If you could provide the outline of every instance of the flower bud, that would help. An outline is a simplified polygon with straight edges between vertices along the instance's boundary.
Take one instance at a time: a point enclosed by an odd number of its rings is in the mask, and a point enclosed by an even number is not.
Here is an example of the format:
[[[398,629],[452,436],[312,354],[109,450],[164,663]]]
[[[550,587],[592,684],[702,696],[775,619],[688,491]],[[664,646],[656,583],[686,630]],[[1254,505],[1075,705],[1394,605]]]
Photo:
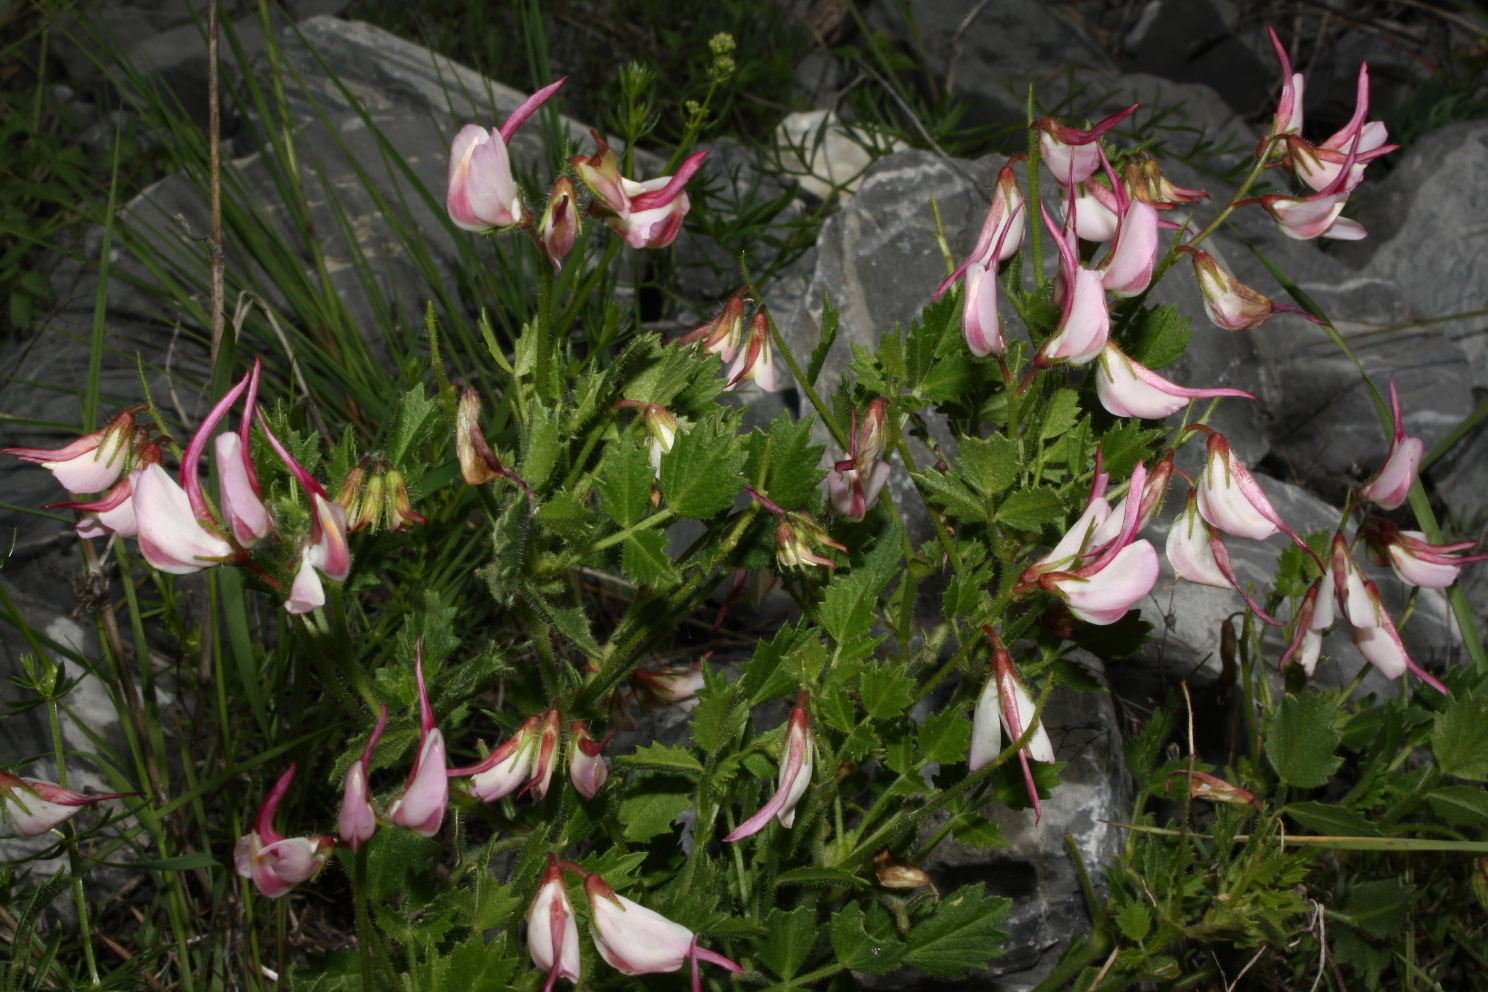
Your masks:
[[[558,179],[552,190],[538,229],[539,237],[555,270],[561,270],[562,261],[572,249],[582,226],[577,204],[576,193],[572,182],[566,175]]]
[[[592,799],[606,782],[609,774],[609,768],[602,751],[609,740],[609,735],[599,742],[594,739],[583,722],[574,720],[570,725],[569,774],[575,788],[585,799]]]

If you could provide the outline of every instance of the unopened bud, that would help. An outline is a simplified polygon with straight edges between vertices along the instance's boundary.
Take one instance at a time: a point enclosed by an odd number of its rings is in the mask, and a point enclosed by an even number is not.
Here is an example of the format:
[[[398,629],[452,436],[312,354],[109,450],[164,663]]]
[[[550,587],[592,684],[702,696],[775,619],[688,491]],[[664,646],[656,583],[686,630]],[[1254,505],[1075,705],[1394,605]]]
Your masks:
[[[555,269],[562,269],[562,259],[572,250],[581,229],[581,223],[574,185],[567,176],[562,176],[554,185],[538,229],[538,235]]]
[[[886,888],[909,889],[934,886],[931,879],[924,871],[911,865],[895,856],[888,847],[882,847],[874,858],[875,870],[879,883]]]

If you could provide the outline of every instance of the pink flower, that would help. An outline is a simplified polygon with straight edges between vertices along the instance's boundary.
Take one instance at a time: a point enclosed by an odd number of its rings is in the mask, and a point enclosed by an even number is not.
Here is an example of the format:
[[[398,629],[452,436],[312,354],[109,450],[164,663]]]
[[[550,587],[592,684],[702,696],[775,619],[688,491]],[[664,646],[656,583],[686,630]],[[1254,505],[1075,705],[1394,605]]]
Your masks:
[[[1451,586],[1456,580],[1464,564],[1488,559],[1488,555],[1463,555],[1475,546],[1474,542],[1440,545],[1428,543],[1423,532],[1411,530],[1401,530],[1388,520],[1373,519],[1366,526],[1365,532],[1373,548],[1381,552],[1396,574],[1407,584],[1425,588],[1442,589]]]
[[[1248,469],[1235,457],[1224,436],[1201,425],[1189,425],[1188,430],[1203,430],[1209,435],[1207,459],[1197,487],[1197,504],[1200,515],[1211,525],[1228,535],[1255,540],[1265,540],[1279,530],[1289,535],[1301,546],[1307,546],[1282,519]]]
[[[348,771],[343,794],[343,801],[338,820],[338,833],[352,851],[357,851],[374,835],[377,828],[377,820],[369,799],[369,782],[370,760],[377,743],[385,728],[388,718],[388,708],[383,705],[378,719],[359,760],[353,762]]]
[[[81,811],[83,807],[108,800],[140,795],[132,793],[86,795],[43,781],[22,779],[12,774],[0,771],[0,811],[9,821],[18,835],[24,837],[39,836],[57,827]]]
[[[416,672],[421,714],[421,738],[420,747],[402,794],[387,810],[393,823],[410,829],[424,837],[431,837],[438,832],[448,804],[448,785],[446,751],[441,731],[436,726],[423,675],[420,642],[416,647]]]
[[[69,493],[102,493],[124,474],[132,469],[136,452],[145,442],[146,432],[136,427],[135,415],[145,408],[139,407],[120,412],[107,426],[56,449],[17,447],[0,449],[0,454],[9,454],[47,469]]]
[[[569,772],[571,781],[577,791],[586,799],[592,799],[605,784],[609,774],[609,767],[603,755],[603,750],[613,734],[607,736],[602,740],[596,741],[582,721],[573,721],[570,725]]]
[[[251,879],[261,894],[268,898],[280,898],[296,885],[314,876],[326,862],[335,846],[334,837],[303,837],[285,838],[274,829],[273,820],[280,802],[288,790],[296,771],[296,765],[292,762],[288,769],[278,781],[261,806],[254,830],[240,838],[234,848],[235,867],[239,876]]]
[[[1171,524],[1166,543],[1166,556],[1176,576],[1195,583],[1236,590],[1259,619],[1272,626],[1281,626],[1280,622],[1271,617],[1249,594],[1234,572],[1227,549],[1219,533],[1201,518],[1197,510],[1196,495],[1191,489],[1186,508]]]
[[[596,948],[605,961],[625,975],[636,975],[675,972],[690,960],[701,960],[721,966],[734,973],[743,972],[742,966],[719,954],[697,946],[697,937],[692,931],[618,894],[598,874],[590,874],[586,880],[585,888],[591,911],[592,934]]]
[[[234,556],[233,548],[221,537],[206,530],[193,511],[187,492],[166,474],[160,464],[151,464],[131,479],[133,504],[138,531],[137,535],[141,553],[148,563],[161,571],[173,574],[188,574],[220,563]]]
[[[541,741],[543,717],[534,714],[520,726],[514,735],[476,765],[449,769],[448,777],[469,777],[471,793],[484,802],[494,802],[515,793],[531,780]]]
[[[631,678],[640,701],[648,710],[659,711],[675,705],[689,712],[697,703],[697,694],[705,685],[700,662],[690,666],[671,667],[659,670],[637,669],[632,673]]]
[[[463,127],[452,142],[447,189],[447,210],[452,221],[462,229],[480,232],[496,229],[506,229],[531,221],[522,204],[521,193],[513,176],[508,143],[521,124],[566,82],[565,77],[534,93],[514,111],[500,128],[485,129],[473,124]]]
[[[1392,444],[1381,469],[1361,490],[1361,496],[1386,509],[1396,509],[1405,502],[1416,479],[1425,446],[1420,438],[1405,435],[1400,404],[1393,376],[1389,384],[1394,433]]]
[[[1275,302],[1237,279],[1208,252],[1182,245],[1177,250],[1191,255],[1196,279],[1203,298],[1206,315],[1218,327],[1232,331],[1257,329],[1274,315],[1281,313],[1295,313],[1309,320],[1316,319],[1296,306]]]
[[[1334,595],[1320,597],[1312,615],[1312,627],[1320,631],[1333,624],[1335,602],[1346,620],[1357,629],[1376,626],[1379,622],[1380,605],[1377,599],[1371,599],[1367,593],[1364,577],[1355,562],[1348,542],[1341,533],[1336,533],[1332,542],[1330,556],[1321,579],[1322,587]]]
[[[1114,243],[1100,266],[1104,288],[1118,297],[1129,298],[1146,291],[1154,273],[1159,245],[1159,222],[1156,209],[1149,203],[1130,196],[1101,151],[1100,156],[1116,200]]]
[[[596,131],[591,131],[599,149],[590,157],[577,156],[571,160],[580,177],[597,197],[592,209],[633,248],[660,248],[672,244],[691,205],[684,187],[701,167],[707,151],[697,152],[685,160],[675,174],[640,182],[622,176],[614,153]]]
[[[557,764],[561,730],[561,717],[558,708],[550,708],[545,714],[539,728],[537,750],[529,783],[529,790],[535,799],[540,800],[545,797]]]
[[[803,691],[791,713],[777,783],[777,790],[771,799],[753,815],[724,837],[724,841],[733,842],[753,835],[764,829],[771,817],[776,817],[784,828],[790,829],[793,825],[796,807],[811,785],[814,756],[814,740],[810,728],[806,706],[808,694]]]
[[[1096,376],[1097,395],[1103,407],[1114,416],[1147,419],[1161,419],[1180,410],[1193,399],[1229,396],[1256,399],[1253,395],[1241,390],[1229,388],[1190,388],[1177,385],[1151,371],[1124,354],[1114,343],[1108,342],[1100,355]]]
[[[745,329],[744,309],[746,289],[740,288],[728,299],[722,309],[713,319],[675,340],[682,345],[700,344],[703,352],[716,355],[726,364],[733,362],[740,349]]]
[[[1279,662],[1279,669],[1283,671],[1288,663],[1293,661],[1300,665],[1310,678],[1313,674],[1322,648],[1322,630],[1313,622],[1323,584],[1320,580],[1312,584],[1308,589],[1294,619],[1293,637]]]
[[[1349,122],[1339,131],[1318,146],[1313,146],[1296,134],[1286,138],[1287,156],[1297,177],[1315,190],[1322,190],[1338,180],[1346,162],[1353,158],[1342,186],[1345,192],[1352,191],[1362,181],[1365,165],[1373,160],[1398,149],[1399,145],[1386,145],[1387,129],[1382,121],[1365,122],[1369,101],[1368,64],[1361,64],[1358,79],[1355,111]]]
[[[1303,105],[1304,77],[1300,72],[1294,73],[1287,52],[1274,29],[1268,26],[1267,30],[1281,65],[1283,78],[1282,92],[1272,124],[1258,150],[1258,155],[1272,156],[1276,153],[1272,143],[1274,138],[1300,132],[1303,122]]]
[[[555,183],[538,229],[539,237],[555,270],[561,270],[562,261],[572,249],[582,226],[578,210],[577,197],[572,181],[566,176],[562,176]]]
[[[1041,803],[1029,764],[1029,759],[1050,763],[1056,760],[1051,741],[1042,723],[1035,724],[1036,705],[1019,678],[1010,656],[993,627],[983,626],[994,645],[992,676],[983,688],[974,711],[968,769],[974,772],[986,766],[998,755],[1001,745],[1000,725],[1010,744],[1019,740],[1029,726],[1035,727],[1028,741],[1018,752],[1028,792],[1037,819],[1041,818]]]
[[[1099,139],[1119,122],[1136,110],[1138,105],[1134,104],[1103,120],[1087,131],[1060,124],[1048,117],[1037,119],[1033,124],[1039,131],[1043,163],[1057,182],[1066,188],[1086,182],[1099,166]]]
[[[112,534],[125,538],[138,536],[138,522],[135,509],[134,494],[139,477],[146,466],[160,464],[163,455],[157,443],[149,443],[141,446],[136,456],[135,467],[127,476],[116,482],[106,494],[96,500],[53,504],[49,507],[73,509],[86,514],[76,525],[77,536],[86,539],[106,537]]]
[[[1156,581],[1159,569],[1156,551],[1147,540],[1133,540],[1142,515],[1142,501],[1128,499],[1125,504],[1122,528],[1116,536],[1086,553],[1087,562],[1078,567],[1046,572],[1037,579],[1043,589],[1061,598],[1076,616],[1092,624],[1103,625],[1114,623],[1127,613],[1135,602],[1148,594]],[[1131,492],[1144,492],[1146,469],[1139,463],[1129,483]]]
[[[963,334],[970,350],[979,357],[1005,350],[997,309],[996,276],[999,264],[1014,256],[1022,243],[1025,227],[1022,217],[1024,200],[1010,162],[1001,172],[993,192],[991,205],[973,251],[938,288],[933,298],[937,299],[958,279],[963,280]]]
[[[320,575],[341,582],[349,574],[351,558],[347,536],[348,525],[345,509],[340,503],[332,501],[324,488],[284,447],[270,429],[260,412],[259,422],[271,446],[308,494],[311,505],[311,531],[301,553],[301,560],[284,608],[292,614],[303,614],[324,605],[325,597]]]
[[[1442,694],[1449,694],[1448,689],[1438,680],[1419,666],[1410,656],[1392,619],[1381,603],[1378,590],[1373,581],[1363,580],[1366,593],[1373,602],[1378,621],[1376,625],[1368,627],[1355,626],[1353,632],[1354,644],[1371,664],[1386,678],[1397,679],[1409,670]]]
[[[558,978],[565,978],[575,985],[580,981],[581,965],[575,915],[567,894],[562,871],[555,856],[549,853],[549,864],[537,893],[526,915],[529,951],[534,965],[548,974],[542,992],[549,992]]]
[[[1333,182],[1309,196],[1299,197],[1276,194],[1265,194],[1256,199],[1241,201],[1241,205],[1257,202],[1271,215],[1284,235],[1299,240],[1310,240],[1320,236],[1344,240],[1359,240],[1368,235],[1366,229],[1357,222],[1339,216],[1349,196],[1349,180],[1355,161],[1355,148],[1351,147]]]
[[[774,392],[778,389],[773,358],[772,334],[766,309],[761,305],[755,312],[750,322],[748,347],[737,355],[726,374],[728,381],[725,389],[730,390],[737,388],[741,383],[752,381],[761,389],[767,392]]]
[[[1061,256],[1060,273],[1063,279],[1064,291],[1061,316],[1055,332],[1040,348],[1035,358],[1035,364],[1041,368],[1059,362],[1084,365],[1098,356],[1106,344],[1109,333],[1109,316],[1102,273],[1081,267],[1069,242],[1054,224],[1046,209],[1042,218],[1058,245]]]
[[[836,514],[860,522],[877,500],[889,476],[890,468],[882,459],[885,444],[887,400],[878,397],[870,403],[861,425],[854,410],[850,439],[851,450],[847,459],[837,462],[827,476],[829,502]]]

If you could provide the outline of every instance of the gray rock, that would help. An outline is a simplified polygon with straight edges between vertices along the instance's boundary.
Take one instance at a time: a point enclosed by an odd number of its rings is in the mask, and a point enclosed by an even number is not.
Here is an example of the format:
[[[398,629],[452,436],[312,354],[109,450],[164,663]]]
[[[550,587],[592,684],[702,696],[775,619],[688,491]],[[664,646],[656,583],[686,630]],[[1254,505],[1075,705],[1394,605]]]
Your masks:
[[[1210,0],[1163,0],[1145,5],[1140,18],[1125,40],[1122,69],[1136,69],[1177,82],[1209,84],[1236,112],[1249,113],[1272,83],[1274,75],[1233,32],[1233,23],[1221,5]]]
[[[1033,82],[1041,104],[1055,107],[1070,94],[1064,74],[1068,67],[1112,68],[1110,60],[1088,37],[1072,7],[1025,0],[972,4],[950,0],[934,0],[903,8],[892,4],[870,8],[869,27],[900,38],[908,33],[899,11],[911,8],[917,45],[911,54],[938,85],[968,104],[967,124],[1021,124],[1025,119],[1028,83]]]

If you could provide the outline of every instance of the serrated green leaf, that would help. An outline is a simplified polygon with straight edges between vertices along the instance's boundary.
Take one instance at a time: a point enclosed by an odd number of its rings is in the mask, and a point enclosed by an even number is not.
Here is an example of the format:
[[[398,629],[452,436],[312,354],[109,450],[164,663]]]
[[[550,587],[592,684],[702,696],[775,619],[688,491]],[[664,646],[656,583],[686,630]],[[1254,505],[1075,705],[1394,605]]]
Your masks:
[[[944,507],[946,513],[953,518],[970,523],[980,523],[989,520],[987,503],[968,488],[954,476],[933,471],[912,475],[913,480],[927,493],[926,500]]]
[[[961,438],[957,466],[967,483],[983,496],[993,496],[1009,489],[1017,482],[1021,469],[1021,449],[1017,441],[995,434],[987,438]]]
[[[452,992],[501,992],[509,988],[517,969],[520,958],[513,954],[507,938],[502,935],[488,942],[483,933],[478,930],[448,952],[439,954],[447,966],[429,986]]]
[[[1488,826],[1488,792],[1481,788],[1468,786],[1444,786],[1432,791],[1427,798],[1432,807],[1445,819],[1457,825],[1483,827]]]
[[[918,727],[918,744],[920,752],[928,759],[943,765],[953,764],[966,760],[969,750],[971,731],[971,723],[960,709],[949,709],[929,716]]]
[[[638,748],[629,755],[622,755],[615,760],[623,766],[684,772],[699,775],[703,769],[697,758],[685,748],[657,743],[653,743]]]
[[[423,385],[419,384],[404,393],[392,418],[392,425],[384,445],[385,456],[388,461],[401,467],[409,454],[424,443],[437,427],[440,419],[439,405],[437,401],[426,396]]]
[[[576,540],[588,534],[595,522],[595,513],[582,497],[573,492],[560,492],[540,506],[538,513],[538,522],[543,529],[568,540]]]
[[[643,585],[666,589],[680,580],[668,551],[666,535],[659,531],[638,531],[627,536],[623,544],[621,568],[625,575]]]
[[[807,382],[814,388],[840,329],[840,311],[831,301],[830,294],[824,293],[823,300],[823,311],[819,341],[810,355],[806,371]]]
[[[1432,747],[1438,765],[1445,774],[1473,781],[1488,781],[1488,694],[1473,692],[1464,692],[1451,696],[1445,708],[1436,718],[1432,731]]]
[[[1381,829],[1358,812],[1349,808],[1333,804],[1309,801],[1290,804],[1284,809],[1297,823],[1313,833],[1328,836],[1347,836],[1376,837],[1383,836]]]
[[[1103,463],[1103,469],[1115,479],[1128,478],[1138,462],[1145,460],[1153,453],[1155,443],[1165,436],[1161,430],[1143,428],[1139,420],[1123,419],[1119,424],[1103,434],[1099,442]]]
[[[892,924],[884,920],[882,929],[876,927],[873,933],[868,932],[866,925],[868,919],[858,903],[850,903],[831,915],[829,934],[834,951],[840,964],[849,970],[878,975],[888,974],[899,968],[907,946],[894,936]]]
[[[573,644],[591,658],[600,658],[603,652],[590,630],[588,617],[585,611],[579,608],[556,608],[548,606],[548,616],[554,628]]]
[[[969,353],[954,353],[945,356],[934,362],[915,390],[919,395],[937,403],[948,403],[965,396],[977,375],[976,365]]]
[[[648,791],[629,795],[620,803],[619,822],[623,824],[625,837],[633,842],[641,842],[662,834],[670,833],[675,819],[693,806],[692,793],[664,792],[652,792]]]
[[[1183,355],[1191,338],[1190,320],[1176,305],[1166,304],[1148,310],[1138,319],[1131,347],[1128,351],[1136,360],[1150,369],[1159,369],[1171,364]]]
[[[771,424],[767,432],[757,430],[749,435],[750,455],[745,467],[745,474],[774,502],[786,509],[813,509],[820,502],[820,488],[827,471],[819,467],[825,446],[811,443],[811,435],[815,420],[811,415],[796,421],[788,412],[782,412]]]
[[[940,901],[932,916],[916,923],[908,933],[904,963],[936,976],[954,979],[985,968],[988,962],[1002,953],[1002,944],[1007,935],[997,927],[1006,919],[1011,903],[1009,899],[986,895],[981,884],[961,887]]]
[[[490,930],[501,926],[511,918],[524,902],[508,885],[501,883],[493,873],[475,873],[469,893],[468,910],[464,918],[466,924],[480,931]]]
[[[846,573],[834,576],[823,596],[817,619],[829,635],[840,644],[865,637],[870,629],[878,598],[902,563],[902,551],[898,539],[899,532],[895,529],[884,534],[859,565]]]
[[[872,666],[865,670],[860,679],[860,693],[864,708],[871,717],[884,719],[904,714],[913,701],[914,681],[908,677],[906,666],[901,661],[876,666]]]
[[[1123,935],[1130,941],[1139,942],[1144,939],[1150,930],[1152,922],[1152,915],[1146,906],[1141,903],[1133,901],[1125,904],[1115,913],[1115,920]]]
[[[1074,426],[1080,414],[1078,403],[1078,394],[1075,390],[1066,388],[1058,391],[1052,398],[1040,430],[1040,439],[1046,441],[1060,437]]]
[[[756,642],[754,653],[745,665],[740,683],[751,706],[798,691],[800,683],[795,679],[787,662],[787,657],[813,641],[815,636],[806,628],[788,623],[780,628],[773,640]]]
[[[851,349],[854,357],[849,364],[849,369],[861,387],[870,393],[886,395],[891,392],[881,367],[876,357],[856,343],[851,343]]]
[[[737,687],[718,676],[716,682],[711,682],[698,694],[698,702],[692,712],[690,720],[692,742],[709,755],[715,755],[737,740],[748,722],[749,710],[739,695]]]
[[[995,515],[996,522],[1022,530],[1037,531],[1046,525],[1060,520],[1064,517],[1066,509],[1063,502],[1053,489],[1045,486],[1013,491],[1006,496],[998,506]]]
[[[651,487],[656,475],[645,450],[627,438],[609,445],[598,473],[597,488],[604,512],[620,528],[632,526],[649,515],[651,508]]]
[[[771,910],[765,921],[766,937],[757,945],[756,952],[761,962],[782,979],[789,980],[796,975],[810,954],[819,933],[815,907],[806,904],[788,912],[778,907]]]
[[[523,433],[520,465],[517,470],[518,475],[534,489],[541,491],[550,478],[562,452],[561,427],[558,414],[535,401],[528,405],[526,422]]]
[[[839,869],[816,867],[801,867],[784,872],[776,876],[774,881],[775,887],[793,886],[816,887],[823,888],[841,886],[848,886],[856,888],[866,887],[868,883],[852,873]]]
[[[1320,694],[1308,693],[1301,696],[1286,696],[1265,721],[1264,741],[1265,753],[1272,766],[1287,784],[1303,788],[1314,788],[1325,785],[1343,761],[1335,752],[1342,737],[1338,729],[1339,715],[1337,704]]]
[[[845,733],[850,733],[856,729],[862,721],[859,715],[852,688],[848,686],[830,686],[819,695],[816,702],[816,712],[828,726]]]
[[[678,435],[671,451],[662,457],[660,487],[668,506],[680,516],[696,519],[708,519],[731,507],[745,483],[740,473],[746,454],[741,440],[712,420],[694,425],[692,430]]]

